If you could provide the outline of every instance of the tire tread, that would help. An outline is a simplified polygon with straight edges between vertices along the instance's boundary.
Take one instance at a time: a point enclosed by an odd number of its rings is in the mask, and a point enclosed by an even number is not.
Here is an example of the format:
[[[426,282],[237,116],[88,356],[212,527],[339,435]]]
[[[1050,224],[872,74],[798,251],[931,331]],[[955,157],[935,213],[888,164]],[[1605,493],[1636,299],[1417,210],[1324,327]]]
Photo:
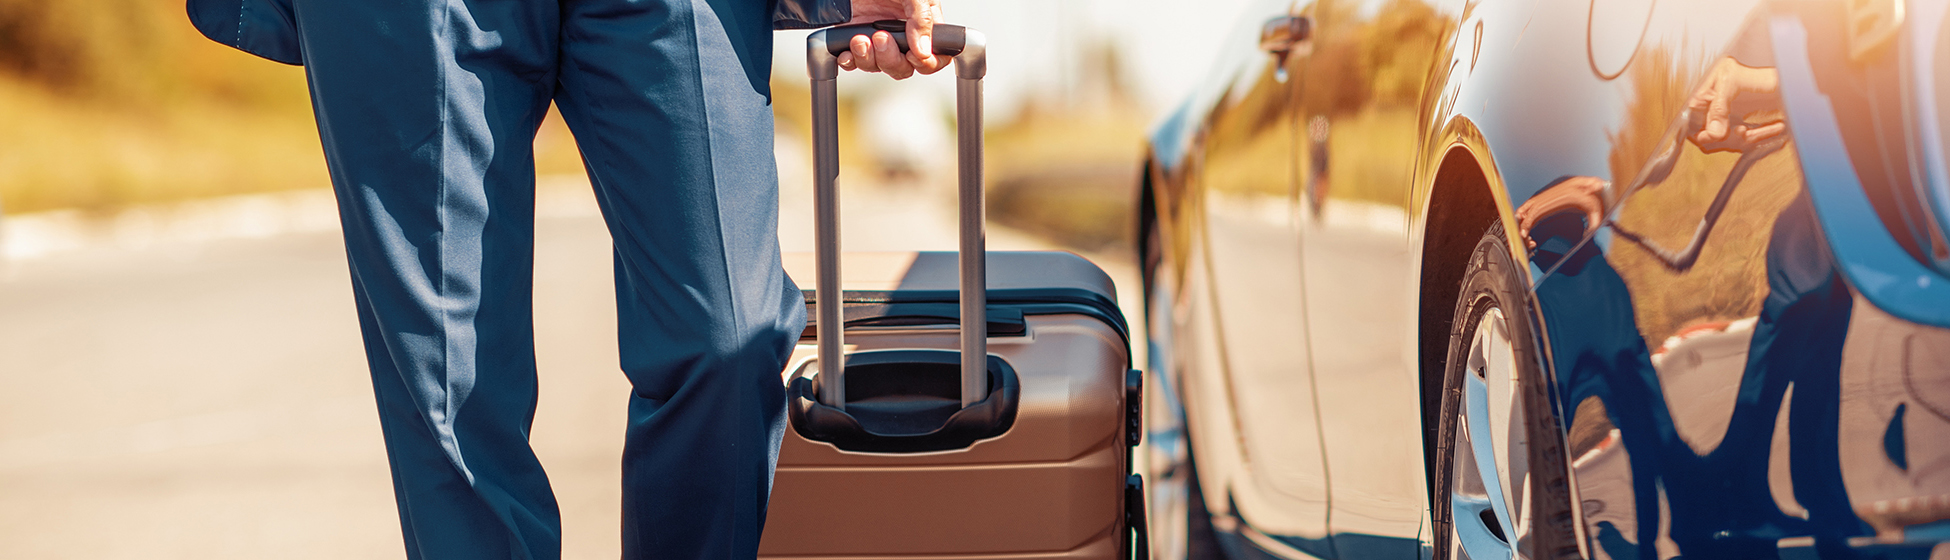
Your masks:
[[[1566,560],[1580,558],[1566,457],[1563,451],[1563,435],[1550,396],[1550,387],[1537,353],[1533,319],[1523,275],[1515,268],[1501,221],[1492,222],[1474,248],[1462,279],[1449,336],[1449,346],[1442,369],[1444,375],[1439,429],[1435,433],[1436,465],[1431,503],[1436,560],[1447,558],[1452,524],[1445,501],[1455,460],[1454,437],[1461,390],[1461,370],[1479,313],[1486,309],[1477,304],[1487,297],[1502,310],[1510,321],[1511,344],[1518,357],[1520,395],[1530,444],[1528,460],[1532,489],[1530,506],[1532,526],[1523,556],[1538,560]]]

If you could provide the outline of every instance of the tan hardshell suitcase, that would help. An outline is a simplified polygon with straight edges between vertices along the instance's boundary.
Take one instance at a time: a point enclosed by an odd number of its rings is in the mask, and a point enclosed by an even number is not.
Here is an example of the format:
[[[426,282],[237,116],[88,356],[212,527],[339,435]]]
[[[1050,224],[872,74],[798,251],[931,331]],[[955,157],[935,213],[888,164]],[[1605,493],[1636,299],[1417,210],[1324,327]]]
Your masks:
[[[983,248],[980,107],[984,46],[981,34],[955,26],[936,26],[936,52],[957,58],[961,252],[841,254],[837,244],[835,58],[852,36],[885,29],[903,40],[900,21],[816,30],[809,39],[814,124],[817,250],[814,255],[787,254],[786,267],[795,279],[816,278],[816,289],[807,292],[811,322],[785,374],[791,428],[785,435],[759,554],[765,558],[863,559],[868,558],[1041,559],[1128,558],[1145,549],[1141,481],[1130,472],[1131,448],[1138,441],[1139,375],[1130,368],[1129,333],[1108,275],[1082,257],[1062,252],[986,252]],[[821,368],[834,355],[846,356],[839,368]]]

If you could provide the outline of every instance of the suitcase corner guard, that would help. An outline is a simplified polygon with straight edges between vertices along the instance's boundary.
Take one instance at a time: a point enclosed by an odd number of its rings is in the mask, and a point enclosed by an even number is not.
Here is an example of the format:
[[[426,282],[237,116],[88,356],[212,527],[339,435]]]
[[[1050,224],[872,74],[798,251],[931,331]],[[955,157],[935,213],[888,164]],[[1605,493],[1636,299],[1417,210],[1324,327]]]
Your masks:
[[[1015,421],[1020,398],[1019,380],[1013,368],[1002,358],[990,354],[987,361],[989,395],[966,407],[961,407],[960,352],[948,350],[882,350],[851,353],[845,357],[845,410],[821,403],[815,378],[804,376],[804,369],[794,375],[788,390],[788,413],[794,430],[808,440],[830,443],[847,452],[912,453],[960,449],[1007,432]]]

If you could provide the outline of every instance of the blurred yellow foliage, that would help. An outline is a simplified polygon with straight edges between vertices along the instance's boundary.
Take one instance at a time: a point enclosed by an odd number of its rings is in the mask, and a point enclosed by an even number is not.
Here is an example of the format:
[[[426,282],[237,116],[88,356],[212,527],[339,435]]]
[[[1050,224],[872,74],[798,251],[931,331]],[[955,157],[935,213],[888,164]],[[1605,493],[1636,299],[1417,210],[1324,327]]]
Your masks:
[[[0,0],[0,210],[10,213],[66,208],[104,211],[127,205],[239,193],[329,187],[329,180],[311,111],[303,69],[262,59],[205,39],[188,21],[184,0]],[[538,174],[579,174],[584,171],[575,141],[553,111],[535,140]],[[807,100],[803,84],[774,84],[784,132],[797,132],[804,127]]]
[[[992,221],[1042,236],[1070,248],[1112,252],[1133,246],[1134,221],[1147,113],[1132,96],[1118,49],[1108,42],[1086,43],[1076,80],[1063,95],[1051,92],[1035,97],[1010,121],[992,124],[985,133],[989,216]]]
[[[312,125],[302,69],[259,59],[203,39],[188,22],[183,0],[0,0],[0,124],[0,203],[9,213],[68,207],[102,209],[132,203],[243,192],[326,186],[327,182],[315,129]]]
[[[986,134],[989,217],[996,222],[1040,235],[1070,247],[1096,251],[1127,248],[1133,244],[1136,193],[1145,123],[1131,115],[1141,114],[1126,98],[1116,98],[1097,110],[1033,106],[1013,121],[990,129]]]
[[[1283,196],[1300,170],[1313,168],[1312,154],[1300,147],[1293,128],[1318,115],[1330,119],[1328,168],[1335,170],[1331,196],[1391,205],[1406,204],[1403,195],[1412,181],[1419,130],[1416,116],[1438,60],[1444,60],[1454,19],[1417,0],[1388,0],[1386,5],[1363,16],[1360,3],[1343,0],[1321,0],[1308,7],[1316,21],[1313,50],[1303,59],[1287,63],[1294,73],[1288,80],[1299,92],[1291,96],[1243,96],[1225,111],[1235,112],[1226,118],[1207,117],[1213,128],[1207,136],[1208,180],[1217,185],[1242,185],[1261,194]],[[1259,75],[1251,90],[1286,92],[1270,70]],[[1281,163],[1298,158],[1299,168]],[[1402,45],[1427,45],[1428,49],[1406,48]]]

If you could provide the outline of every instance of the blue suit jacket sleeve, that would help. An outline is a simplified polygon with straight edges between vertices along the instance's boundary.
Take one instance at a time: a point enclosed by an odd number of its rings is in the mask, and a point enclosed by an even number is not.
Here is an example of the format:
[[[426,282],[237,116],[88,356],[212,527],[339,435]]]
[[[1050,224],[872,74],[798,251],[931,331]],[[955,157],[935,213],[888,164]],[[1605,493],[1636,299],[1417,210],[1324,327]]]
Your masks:
[[[188,15],[193,25],[205,36],[219,43],[271,60],[287,64],[298,65],[302,63],[302,54],[289,0],[187,0]]]
[[[851,19],[851,0],[776,0],[773,11],[773,29],[811,29],[843,23]]]
[[[286,64],[301,65],[303,58],[290,0],[186,0],[189,19],[202,34],[214,41],[268,59]],[[774,29],[810,29],[843,23],[851,18],[851,0],[775,0],[772,12],[772,20]]]

